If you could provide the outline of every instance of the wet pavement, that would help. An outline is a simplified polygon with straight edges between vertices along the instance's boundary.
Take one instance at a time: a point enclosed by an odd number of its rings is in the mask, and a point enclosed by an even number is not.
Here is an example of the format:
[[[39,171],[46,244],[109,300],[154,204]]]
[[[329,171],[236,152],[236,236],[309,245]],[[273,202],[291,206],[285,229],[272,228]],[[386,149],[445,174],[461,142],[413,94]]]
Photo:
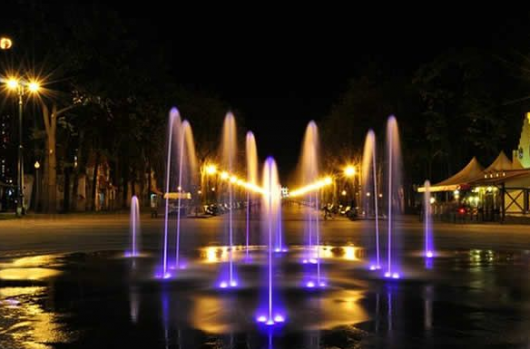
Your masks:
[[[410,348],[530,348],[530,233],[526,226],[470,225],[435,225],[437,257],[427,264],[419,251],[422,245],[421,224],[413,219],[405,219],[398,223],[401,280],[386,280],[378,273],[367,270],[373,253],[371,223],[338,219],[322,222],[323,244],[319,250],[322,260],[322,276],[328,286],[321,290],[304,288],[306,280],[315,277],[313,266],[301,264],[306,249],[300,244],[303,237],[303,221],[295,211],[284,215],[289,252],[275,255],[275,302],[286,317],[285,324],[272,330],[255,322],[263,303],[264,289],[265,251],[255,233],[250,261],[245,261],[245,251],[240,248],[234,253],[239,262],[236,268],[240,287],[236,290],[218,289],[219,272],[227,261],[228,249],[223,246],[223,221],[219,218],[184,220],[186,269],[173,272],[179,275],[163,282],[154,278],[160,261],[161,219],[142,218],[142,257],[123,258],[128,242],[128,218],[124,216],[84,216],[0,222],[0,348]],[[237,220],[236,228],[241,240],[245,221]],[[258,231],[260,223],[256,219],[252,231]]]

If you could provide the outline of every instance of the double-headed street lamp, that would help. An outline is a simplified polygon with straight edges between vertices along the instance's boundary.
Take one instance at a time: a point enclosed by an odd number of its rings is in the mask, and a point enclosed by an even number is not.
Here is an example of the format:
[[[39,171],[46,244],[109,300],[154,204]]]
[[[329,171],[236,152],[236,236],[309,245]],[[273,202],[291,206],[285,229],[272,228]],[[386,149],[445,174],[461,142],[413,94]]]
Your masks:
[[[27,94],[37,94],[40,89],[40,84],[36,81],[28,81],[16,78],[10,78],[8,79],[1,79],[0,82],[4,82],[8,90],[12,91],[17,93],[18,97],[19,128],[18,164],[17,169],[18,169],[17,198],[17,204],[16,213],[18,217],[26,213],[23,202],[24,178],[23,144],[22,146],[23,134],[22,132],[23,126],[22,122],[23,118],[23,97]]]

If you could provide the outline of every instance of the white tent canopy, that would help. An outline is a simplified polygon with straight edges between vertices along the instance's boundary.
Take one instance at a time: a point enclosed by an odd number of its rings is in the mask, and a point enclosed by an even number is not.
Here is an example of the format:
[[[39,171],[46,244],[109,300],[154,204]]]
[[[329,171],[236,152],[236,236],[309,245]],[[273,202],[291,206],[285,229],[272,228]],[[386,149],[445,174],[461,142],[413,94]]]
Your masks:
[[[431,185],[430,190],[431,192],[452,191],[460,189],[462,185],[483,178],[484,168],[478,161],[474,156],[471,161],[460,171],[451,177],[441,182]],[[418,192],[424,192],[426,188],[422,187],[418,187]]]
[[[506,155],[502,150],[496,159],[495,159],[491,165],[487,167],[484,171],[485,174],[492,173],[507,171],[515,169],[520,169],[520,167],[513,163],[512,162]]]

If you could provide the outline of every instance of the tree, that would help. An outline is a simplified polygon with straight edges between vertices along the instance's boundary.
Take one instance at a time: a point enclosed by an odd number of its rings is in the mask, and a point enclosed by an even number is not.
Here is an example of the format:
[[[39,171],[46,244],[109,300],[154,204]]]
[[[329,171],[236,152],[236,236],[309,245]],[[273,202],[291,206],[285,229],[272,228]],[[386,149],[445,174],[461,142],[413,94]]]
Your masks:
[[[46,138],[45,142],[46,146],[46,159],[45,164],[44,179],[46,191],[44,206],[45,212],[51,213],[55,213],[57,209],[57,200],[56,196],[57,190],[57,121],[59,117],[75,107],[76,107],[76,104],[69,105],[59,109],[57,102],[51,102],[51,109],[44,100],[41,100],[41,106],[44,125],[45,126]]]
[[[505,106],[505,102],[514,91],[513,80],[505,66],[492,52],[474,49],[448,51],[419,68],[414,77],[414,83],[423,101],[425,124],[425,133],[430,157],[428,173],[430,178],[443,179],[455,172],[473,156],[479,155],[486,164],[494,159],[500,151],[510,147],[509,132],[512,114]]]

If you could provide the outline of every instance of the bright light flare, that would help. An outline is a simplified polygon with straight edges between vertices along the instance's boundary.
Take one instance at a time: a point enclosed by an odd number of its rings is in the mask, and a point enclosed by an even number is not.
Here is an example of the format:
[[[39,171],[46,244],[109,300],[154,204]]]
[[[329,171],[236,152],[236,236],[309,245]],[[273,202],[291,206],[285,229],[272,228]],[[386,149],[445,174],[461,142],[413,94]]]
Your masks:
[[[14,90],[18,88],[19,87],[19,83],[18,79],[12,78],[11,78],[7,80],[6,84],[9,89]]]
[[[206,173],[209,175],[213,175],[217,173],[217,166],[212,164],[206,166]]]
[[[317,181],[313,183],[298,189],[291,191],[290,190],[289,196],[292,197],[302,196],[310,192],[315,191],[332,184],[333,182],[332,178],[329,176]]]
[[[6,37],[1,37],[0,40],[0,49],[5,50],[7,50],[11,48],[13,44],[12,40],[10,38]]]
[[[347,177],[352,177],[356,175],[356,170],[355,166],[349,165],[344,170],[344,175]]]
[[[269,192],[255,184],[248,182],[245,181],[241,179],[234,175],[230,175],[227,171],[222,171],[220,177],[223,180],[227,180],[231,183],[238,186],[242,187],[247,190],[256,193],[267,195],[269,194]]]
[[[28,84],[28,90],[33,93],[35,93],[39,92],[40,88],[40,84],[38,82],[34,81]]]
[[[285,318],[281,315],[277,315],[274,317],[274,321],[277,322],[284,322],[285,320]]]

